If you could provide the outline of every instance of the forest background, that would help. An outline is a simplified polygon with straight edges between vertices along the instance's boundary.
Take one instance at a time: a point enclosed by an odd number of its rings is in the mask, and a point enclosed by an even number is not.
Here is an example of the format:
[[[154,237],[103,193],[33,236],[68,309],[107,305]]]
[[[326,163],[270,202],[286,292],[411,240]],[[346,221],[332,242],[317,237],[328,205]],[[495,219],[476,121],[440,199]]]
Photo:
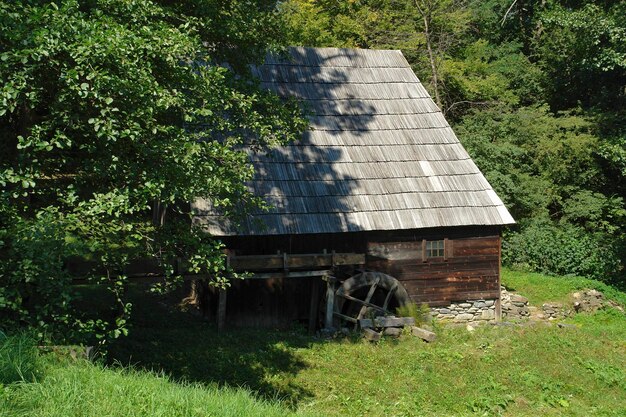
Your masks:
[[[436,0],[288,0],[281,5],[292,45],[400,49],[447,118],[463,144],[518,222],[506,235],[503,244],[503,263],[550,274],[581,275],[623,284],[623,267],[626,260],[625,245],[626,207],[624,203],[626,186],[626,3],[618,1]]]

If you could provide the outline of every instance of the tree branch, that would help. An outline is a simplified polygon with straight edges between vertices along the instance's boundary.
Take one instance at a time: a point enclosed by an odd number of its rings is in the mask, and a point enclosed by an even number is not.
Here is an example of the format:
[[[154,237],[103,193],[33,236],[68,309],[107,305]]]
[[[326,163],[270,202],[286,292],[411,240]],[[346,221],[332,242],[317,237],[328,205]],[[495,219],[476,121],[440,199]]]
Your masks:
[[[444,111],[444,114],[446,114],[457,105],[465,104],[476,105],[480,105],[487,106],[495,104],[499,104],[501,102],[495,101],[483,101],[481,102],[464,100],[463,101],[459,101],[454,103],[450,106]]]
[[[517,2],[517,0],[514,0],[510,6],[507,10],[500,23],[501,23],[501,26],[503,26],[506,19],[508,15],[514,6]]]

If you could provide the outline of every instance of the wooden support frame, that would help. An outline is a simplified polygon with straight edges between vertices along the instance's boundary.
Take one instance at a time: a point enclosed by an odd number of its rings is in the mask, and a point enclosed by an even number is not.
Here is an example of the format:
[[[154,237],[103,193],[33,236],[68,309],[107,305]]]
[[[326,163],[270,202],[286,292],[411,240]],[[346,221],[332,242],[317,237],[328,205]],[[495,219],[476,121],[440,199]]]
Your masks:
[[[227,289],[221,288],[219,291],[218,307],[217,318],[217,325],[218,333],[224,332],[225,327],[226,309],[227,293]]]
[[[286,278],[300,278],[321,277],[331,275],[333,271],[327,270],[319,270],[315,271],[303,271],[281,272],[255,273],[245,279],[263,279]]]
[[[247,271],[261,272],[272,270],[281,270],[286,272],[299,269],[303,270],[319,268],[331,268],[336,266],[351,265],[361,265],[365,264],[365,254],[361,253],[333,253],[289,254],[285,253],[273,255],[258,255],[230,256],[229,262],[232,269],[238,272]]]
[[[301,278],[316,277],[327,275],[331,273],[330,269],[338,266],[365,265],[365,253],[331,253],[291,254],[284,253],[272,255],[257,255],[235,256],[227,252],[226,261],[227,268],[235,272],[252,273],[245,279]],[[158,273],[143,273],[131,275],[127,278],[133,282],[153,283],[165,280],[165,275]],[[181,275],[184,280],[207,279],[207,274],[196,274],[186,271],[184,260],[177,259],[174,266],[176,273]],[[74,277],[71,283],[77,285],[88,284],[89,280],[82,277]]]
[[[319,291],[320,283],[318,278],[312,278],[311,283],[311,297],[309,310],[308,333],[312,335],[315,331],[318,317],[319,297]]]
[[[356,325],[358,324],[358,320],[352,317],[336,312],[334,312],[334,316],[336,316],[344,320],[355,324]]]
[[[501,261],[501,250],[502,238],[500,235],[498,238],[498,276],[497,280],[498,290],[498,296],[495,302],[495,321],[499,323],[502,319],[501,291],[501,276],[502,272]]]
[[[383,304],[382,309],[385,313],[386,311],[392,296],[394,295],[398,288],[398,284],[396,283],[388,292]]]
[[[249,255],[241,256],[233,255],[230,251],[226,251],[226,270],[233,272],[250,272],[244,279],[267,279],[306,278],[313,279],[309,312],[309,320],[308,327],[310,333],[315,330],[319,308],[318,302],[320,289],[318,280],[320,277],[327,282],[326,296],[327,302],[325,316],[325,328],[333,328],[336,280],[333,276],[332,268],[339,266],[350,266],[365,265],[365,253],[337,253],[333,251],[329,254],[325,249],[323,253],[297,254],[280,253],[273,255]],[[218,332],[224,332],[226,324],[227,289],[220,289],[218,295],[217,318],[217,326]],[[186,271],[185,262],[178,258],[174,266],[176,272],[182,276],[183,280],[196,280],[209,278],[206,274],[196,274]],[[164,280],[165,276],[159,273],[145,273],[129,276],[129,279],[134,282],[155,283]],[[87,284],[88,280],[78,277],[73,279],[73,284]]]
[[[329,276],[327,276],[326,279],[327,286],[326,291],[326,301],[325,324],[324,328],[328,330],[333,329],[334,308],[335,296],[336,278]]]
[[[244,279],[264,279],[287,278],[302,278],[319,277],[332,274],[332,271],[324,269],[325,270],[305,271],[277,272],[254,273]],[[144,274],[142,275],[132,275],[127,278],[131,281],[138,283],[155,283],[163,280],[166,276],[159,274]],[[192,280],[207,279],[207,274],[183,274],[182,277],[184,281]],[[75,278],[71,281],[73,285],[80,285],[89,284],[91,281],[81,278]]]

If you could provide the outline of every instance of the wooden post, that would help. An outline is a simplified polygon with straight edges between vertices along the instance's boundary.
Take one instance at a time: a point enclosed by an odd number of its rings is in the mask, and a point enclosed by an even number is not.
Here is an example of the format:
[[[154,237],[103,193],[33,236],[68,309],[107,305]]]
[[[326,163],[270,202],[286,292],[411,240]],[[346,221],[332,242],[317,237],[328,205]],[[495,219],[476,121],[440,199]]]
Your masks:
[[[326,297],[327,301],[326,305],[325,328],[329,330],[333,328],[334,300],[335,302],[335,282],[334,277],[326,276],[327,284],[327,288]]]
[[[226,288],[219,289],[219,299],[218,304],[217,321],[218,333],[223,331],[225,327],[226,306],[227,292]]]
[[[501,240],[502,240],[500,235],[498,238],[498,276],[497,280],[498,292],[498,297],[495,302],[495,321],[499,323],[502,319],[501,293]]]
[[[311,280],[311,295],[309,315],[308,330],[309,334],[314,334],[316,328],[318,312],[319,298],[319,278],[313,277]]]

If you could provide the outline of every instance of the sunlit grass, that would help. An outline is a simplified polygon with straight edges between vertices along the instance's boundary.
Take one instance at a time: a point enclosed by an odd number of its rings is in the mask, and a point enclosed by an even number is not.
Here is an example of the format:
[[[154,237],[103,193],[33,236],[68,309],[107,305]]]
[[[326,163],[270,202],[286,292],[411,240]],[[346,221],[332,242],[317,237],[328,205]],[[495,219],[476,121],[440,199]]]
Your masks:
[[[46,374],[40,382],[15,384],[6,386],[0,395],[0,415],[5,416],[43,417],[98,416],[117,416],[121,417],[142,416],[217,416],[221,417],[258,416],[277,416],[284,417],[291,414],[278,402],[272,403],[258,399],[248,389],[224,388],[185,383],[174,383],[166,376],[144,371],[124,369],[111,369],[82,360],[72,361],[55,361],[48,358],[46,366]]]
[[[540,305],[548,301],[557,302],[565,302],[569,301],[571,293],[583,289],[596,289],[604,293],[607,297],[616,301],[623,305],[626,305],[626,294],[601,282],[594,280],[581,277],[572,277],[550,276],[542,274],[519,271],[503,268],[502,271],[502,283],[509,289],[514,290],[526,296],[531,304]]]

